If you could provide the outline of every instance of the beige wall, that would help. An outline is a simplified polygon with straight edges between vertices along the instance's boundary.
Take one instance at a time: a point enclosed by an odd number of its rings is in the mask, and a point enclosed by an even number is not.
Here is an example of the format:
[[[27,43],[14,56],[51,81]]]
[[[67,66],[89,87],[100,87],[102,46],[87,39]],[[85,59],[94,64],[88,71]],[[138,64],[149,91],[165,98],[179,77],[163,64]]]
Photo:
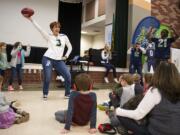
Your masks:
[[[93,39],[93,37],[91,36],[85,35],[81,35],[81,41],[80,54],[82,57],[84,55],[84,51],[87,50],[92,47]]]
[[[99,49],[104,48],[105,44],[104,40],[105,42],[104,35],[97,35],[93,37],[93,44],[92,48]]]
[[[99,49],[103,48],[105,43],[104,42],[104,35],[97,35],[93,36],[87,35],[81,35],[81,46],[80,51],[81,49],[80,55],[83,56],[84,55],[84,51],[89,49],[90,48]]]
[[[24,18],[20,12],[22,8],[26,7],[30,7],[34,9],[35,13],[33,17],[43,29],[49,33],[51,32],[49,28],[49,26],[50,22],[59,20],[58,19],[58,5],[59,1],[57,0],[0,0],[0,39],[1,43],[2,41],[10,44],[14,44],[15,42],[20,41],[24,44],[28,44],[39,47],[47,47],[47,42],[43,38],[39,32],[35,29],[31,23]]]

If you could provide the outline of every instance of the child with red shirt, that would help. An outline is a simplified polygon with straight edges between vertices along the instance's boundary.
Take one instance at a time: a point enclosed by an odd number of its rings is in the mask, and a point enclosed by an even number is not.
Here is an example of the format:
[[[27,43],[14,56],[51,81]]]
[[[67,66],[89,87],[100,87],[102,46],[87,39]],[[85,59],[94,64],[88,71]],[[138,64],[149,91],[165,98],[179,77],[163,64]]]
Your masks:
[[[58,121],[61,123],[65,123],[65,127],[64,128],[61,132],[61,134],[65,134],[69,132],[70,131],[70,127],[72,123],[77,125],[82,126],[87,125],[89,121],[90,123],[90,128],[89,133],[93,134],[96,133],[96,118],[97,110],[96,108],[97,104],[97,100],[96,95],[94,92],[90,91],[92,87],[92,81],[90,77],[87,74],[83,73],[76,76],[75,81],[75,86],[77,90],[72,92],[71,92],[68,105],[68,110],[66,111],[58,111],[55,113],[55,117],[57,121]]]

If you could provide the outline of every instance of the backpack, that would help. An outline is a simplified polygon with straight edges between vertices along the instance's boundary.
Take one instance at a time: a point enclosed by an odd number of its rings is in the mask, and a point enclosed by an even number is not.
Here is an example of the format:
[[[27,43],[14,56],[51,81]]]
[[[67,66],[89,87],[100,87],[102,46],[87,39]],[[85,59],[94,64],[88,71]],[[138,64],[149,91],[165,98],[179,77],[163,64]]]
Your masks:
[[[99,124],[98,129],[100,133],[102,133],[110,135],[115,135],[117,133],[115,128],[109,123],[105,123],[103,124]]]

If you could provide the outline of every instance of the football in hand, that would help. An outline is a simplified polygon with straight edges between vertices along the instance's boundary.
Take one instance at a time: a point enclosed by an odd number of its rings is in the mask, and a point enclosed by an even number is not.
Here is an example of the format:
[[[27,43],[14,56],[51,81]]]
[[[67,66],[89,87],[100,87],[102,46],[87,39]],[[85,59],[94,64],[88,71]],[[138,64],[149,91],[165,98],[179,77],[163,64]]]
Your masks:
[[[30,17],[34,14],[34,10],[30,8],[26,8],[28,7],[24,8],[21,10],[22,15],[26,17]]]

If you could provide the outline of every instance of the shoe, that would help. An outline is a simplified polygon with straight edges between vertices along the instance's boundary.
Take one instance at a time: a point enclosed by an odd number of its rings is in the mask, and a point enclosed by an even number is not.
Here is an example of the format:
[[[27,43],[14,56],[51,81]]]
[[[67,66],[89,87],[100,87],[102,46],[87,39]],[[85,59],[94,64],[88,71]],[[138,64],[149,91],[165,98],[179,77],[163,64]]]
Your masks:
[[[16,119],[14,123],[17,124],[19,124],[23,122],[23,117],[21,115],[20,117],[16,117]]]
[[[116,78],[114,78],[114,82],[119,83],[118,79]]]
[[[26,116],[22,116],[22,122],[27,122],[29,120],[29,116],[27,114]]]
[[[48,97],[47,95],[43,95],[43,99],[46,101]]]
[[[14,87],[13,89],[12,85],[9,85],[8,87],[8,91],[14,91]]]
[[[66,80],[64,79],[61,75],[59,79],[63,82]]]
[[[109,105],[106,103],[101,104],[97,105],[97,108],[102,111],[105,111],[109,109]]]
[[[21,114],[23,116],[29,117],[29,113],[28,113],[24,111],[22,111]]]
[[[15,123],[16,124],[18,124],[26,122],[29,120],[29,115],[24,115],[26,116],[21,115],[23,116],[16,118]]]
[[[19,89],[22,90],[23,90],[23,89],[22,85],[19,85]]]
[[[62,76],[58,76],[57,75],[56,80],[59,80],[63,82],[65,81],[63,77]]]
[[[109,81],[107,77],[104,77],[104,79],[105,83],[109,83]]]
[[[70,93],[69,95],[65,95],[64,98],[65,99],[69,99],[70,97]]]
[[[11,105],[13,106],[11,107],[18,108],[21,106],[21,102],[17,100],[18,101],[13,101]]]

